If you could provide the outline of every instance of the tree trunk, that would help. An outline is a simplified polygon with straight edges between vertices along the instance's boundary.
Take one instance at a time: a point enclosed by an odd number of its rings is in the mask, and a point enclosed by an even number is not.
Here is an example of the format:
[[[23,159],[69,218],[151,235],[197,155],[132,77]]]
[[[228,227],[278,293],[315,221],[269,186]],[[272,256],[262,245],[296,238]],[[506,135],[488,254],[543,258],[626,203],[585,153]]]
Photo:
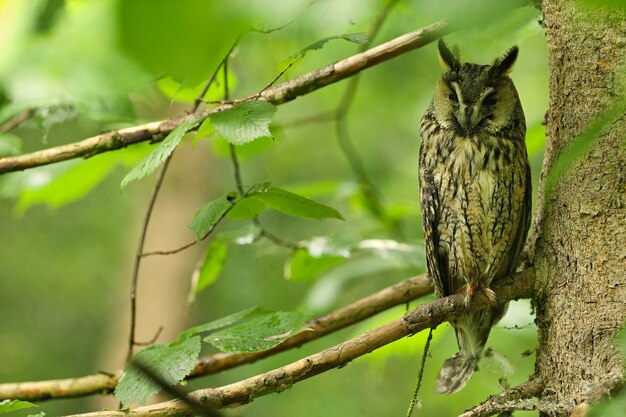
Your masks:
[[[537,273],[535,302],[539,332],[536,372],[544,384],[544,394],[563,404],[596,400],[623,379],[622,354],[614,344],[614,337],[624,323],[626,312],[626,156],[624,144],[626,133],[626,118],[623,113],[606,126],[590,149],[560,177],[550,196],[541,196],[538,205],[540,224],[535,255],[535,264]],[[547,31],[550,102],[547,118],[547,143],[542,178],[542,184],[556,159],[586,127],[611,108],[624,93],[624,53],[626,45],[626,17],[618,13],[596,8],[581,8],[580,3],[569,0],[543,0],[542,7]]]

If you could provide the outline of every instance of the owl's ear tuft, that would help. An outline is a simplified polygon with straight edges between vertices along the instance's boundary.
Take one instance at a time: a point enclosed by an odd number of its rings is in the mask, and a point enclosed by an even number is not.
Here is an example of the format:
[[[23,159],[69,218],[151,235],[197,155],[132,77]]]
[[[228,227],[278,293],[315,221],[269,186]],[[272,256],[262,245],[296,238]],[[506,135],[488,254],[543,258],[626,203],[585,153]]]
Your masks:
[[[447,69],[452,70],[458,70],[460,67],[460,63],[458,57],[452,52],[450,50],[441,38],[438,43],[438,47],[440,59],[442,63]]]
[[[517,46],[513,46],[501,57],[496,59],[493,63],[490,70],[493,75],[498,76],[505,75],[511,72],[514,64],[517,58],[519,50]]]

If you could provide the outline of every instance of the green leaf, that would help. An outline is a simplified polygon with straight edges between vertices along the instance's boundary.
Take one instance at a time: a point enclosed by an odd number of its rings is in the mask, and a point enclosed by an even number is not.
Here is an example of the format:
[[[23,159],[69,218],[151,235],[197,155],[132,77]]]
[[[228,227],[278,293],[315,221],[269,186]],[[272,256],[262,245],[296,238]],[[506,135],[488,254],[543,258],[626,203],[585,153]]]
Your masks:
[[[316,257],[312,256],[307,249],[297,249],[285,265],[285,278],[296,281],[313,281],[327,271],[337,266],[346,261],[346,257],[335,255],[324,255]]]
[[[2,133],[0,136],[0,157],[19,155],[22,151],[22,139],[19,137],[10,133]]]
[[[136,181],[154,172],[174,150],[180,142],[185,133],[197,126],[200,122],[204,120],[206,116],[198,116],[189,119],[178,126],[149,154],[136,166],[126,175],[121,184],[122,190],[131,182]]]
[[[194,136],[193,141],[194,144],[199,140],[203,138],[207,138],[211,136],[215,133],[215,130],[211,122],[210,118],[206,118],[202,123],[196,132]]]
[[[195,215],[192,221],[187,227],[194,232],[197,240],[198,240],[213,228],[233,206],[233,201],[238,197],[236,193],[232,192],[221,196],[217,199],[210,202],[203,206]]]
[[[225,241],[219,240],[213,240],[209,245],[202,263],[199,269],[194,272],[194,276],[191,281],[197,283],[194,287],[193,292],[197,294],[210,285],[216,280],[223,267],[224,261],[225,261],[228,249],[228,245]]]
[[[153,345],[143,350],[134,356],[133,360],[141,363],[163,379],[167,384],[174,385],[183,380],[193,369],[201,348],[200,337],[192,337],[187,339],[176,341],[167,345],[163,344]],[[130,364],[126,369],[115,390],[115,398],[123,404],[145,404],[148,397],[160,391],[160,387],[152,381],[143,373],[135,368]]]
[[[31,403],[26,401],[16,400],[10,400],[8,399],[0,402],[0,414],[8,413],[19,410],[33,407],[37,407],[37,405]]]
[[[210,343],[222,351],[238,353],[248,353],[261,351],[269,349],[279,344],[287,338],[306,329],[302,325],[310,318],[309,314],[294,312],[268,312],[242,323],[234,325],[223,330],[218,331],[205,338],[204,341]]]
[[[234,220],[246,220],[258,217],[266,208],[266,204],[260,199],[254,197],[254,195],[240,200],[234,205],[232,209],[228,214],[228,218]]]
[[[253,194],[254,198],[258,198],[264,202],[270,207],[282,213],[297,217],[320,220],[327,218],[335,218],[343,220],[343,218],[339,212],[330,207],[303,196],[278,188],[270,188],[265,192],[257,193]]]
[[[236,323],[269,313],[269,311],[261,307],[256,306],[224,317],[217,320],[190,328],[182,332],[179,336],[179,341],[184,340],[197,334],[215,331],[232,325]]]
[[[266,101],[251,101],[238,104],[226,110],[210,115],[213,126],[222,137],[230,143],[239,145],[250,142],[261,137],[271,137],[271,133],[269,127],[272,117],[276,111],[276,106]]]

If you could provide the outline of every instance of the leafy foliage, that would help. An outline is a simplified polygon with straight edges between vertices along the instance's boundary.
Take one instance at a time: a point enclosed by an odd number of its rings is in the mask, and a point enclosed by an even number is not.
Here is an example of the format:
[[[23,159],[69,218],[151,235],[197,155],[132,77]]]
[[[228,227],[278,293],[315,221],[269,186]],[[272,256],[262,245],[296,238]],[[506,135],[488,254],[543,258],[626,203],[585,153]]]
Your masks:
[[[205,116],[197,116],[189,119],[178,126],[149,154],[123,178],[121,185],[122,190],[131,182],[139,180],[152,173],[165,161],[178,145],[185,134],[190,130],[194,128],[205,119]]]
[[[183,380],[193,369],[201,347],[199,334],[211,333],[203,340],[226,352],[254,352],[268,349],[280,343],[289,336],[304,330],[303,324],[311,315],[297,312],[276,312],[257,307],[253,307],[208,323],[190,328],[181,333],[178,339],[168,344],[159,344],[151,346],[138,353],[133,359],[147,367],[169,384],[174,385]],[[144,404],[147,399],[160,390],[159,386],[131,364],[126,369],[115,390],[115,398],[123,404]]]
[[[167,345],[161,344],[153,345],[141,351],[132,359],[148,367],[163,379],[167,383],[172,385],[177,384],[194,369],[196,359],[199,354],[201,345],[199,337],[191,337],[181,341],[176,341]],[[115,398],[125,405],[137,403],[143,405],[148,397],[160,391],[160,387],[144,374],[131,364],[125,371],[115,390]]]
[[[228,244],[220,238],[212,241],[207,248],[205,256],[200,265],[194,272],[192,279],[193,286],[192,291],[196,294],[200,292],[212,284],[217,278],[223,266],[228,249]]]
[[[7,400],[0,401],[0,414],[3,414],[24,409],[33,407],[37,407],[37,405],[31,403],[26,401],[16,400],[11,400],[7,399]]]
[[[269,125],[276,110],[276,106],[266,101],[258,100],[240,103],[223,111],[211,115],[210,119],[216,131],[226,140],[230,143],[236,145],[241,145],[262,137],[271,137],[271,133],[269,129]]]
[[[268,312],[252,319],[222,330],[215,332],[203,339],[223,351],[239,353],[248,353],[270,349],[289,337],[306,329],[302,325],[310,318],[310,314],[294,312]]]
[[[343,218],[337,210],[308,198],[282,189],[272,187],[264,192],[258,192],[250,194],[248,198],[258,199],[271,208],[283,213],[296,217],[320,220],[327,218],[334,218],[343,220]]]
[[[214,227],[221,218],[233,207],[233,203],[237,196],[236,192],[232,192],[223,195],[217,199],[208,203],[198,211],[189,225],[189,229],[193,231],[197,239],[199,239]]]

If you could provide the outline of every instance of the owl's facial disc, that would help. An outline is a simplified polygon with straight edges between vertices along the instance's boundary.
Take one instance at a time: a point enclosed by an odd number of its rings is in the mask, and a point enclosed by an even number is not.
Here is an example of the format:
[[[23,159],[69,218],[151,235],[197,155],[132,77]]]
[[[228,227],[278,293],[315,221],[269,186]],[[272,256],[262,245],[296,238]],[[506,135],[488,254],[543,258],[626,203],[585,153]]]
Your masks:
[[[491,87],[486,88],[481,94],[477,100],[473,102],[465,100],[462,91],[461,86],[456,82],[451,82],[452,89],[449,97],[454,104],[453,109],[453,115],[461,129],[467,134],[471,133],[475,129],[477,125],[490,116],[491,112],[491,107],[497,103],[495,88]]]

